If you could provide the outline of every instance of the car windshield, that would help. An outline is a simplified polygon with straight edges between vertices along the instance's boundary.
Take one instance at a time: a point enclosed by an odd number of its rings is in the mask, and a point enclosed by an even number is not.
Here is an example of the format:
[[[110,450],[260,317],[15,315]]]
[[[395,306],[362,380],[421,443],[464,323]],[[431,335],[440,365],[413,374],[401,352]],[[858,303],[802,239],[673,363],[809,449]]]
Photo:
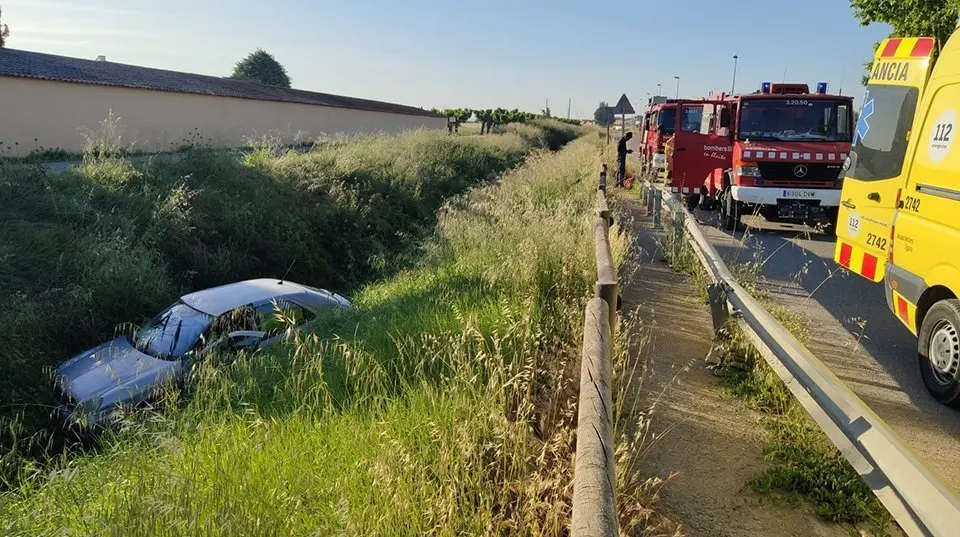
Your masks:
[[[676,127],[676,118],[677,112],[676,108],[666,108],[661,110],[658,116],[658,127],[662,127],[662,132],[666,134],[674,134]]]
[[[805,99],[800,97],[779,99],[747,99],[743,101],[739,127],[739,139],[816,142],[851,142],[850,116],[851,108],[849,102],[820,99]]]
[[[213,317],[207,314],[194,309],[179,301],[169,307],[140,329],[133,335],[132,342],[138,350],[155,357],[167,359],[174,359],[183,355],[194,346],[213,321]]]

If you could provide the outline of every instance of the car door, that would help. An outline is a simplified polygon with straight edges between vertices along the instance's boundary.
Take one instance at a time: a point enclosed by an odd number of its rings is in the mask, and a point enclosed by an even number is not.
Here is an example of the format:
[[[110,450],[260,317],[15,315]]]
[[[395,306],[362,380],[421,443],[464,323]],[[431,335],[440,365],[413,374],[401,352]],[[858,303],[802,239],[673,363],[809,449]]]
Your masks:
[[[882,281],[898,190],[904,186],[907,171],[904,165],[914,130],[920,127],[915,118],[917,106],[928,79],[933,41],[926,37],[884,40],[877,51],[854,134],[854,144],[845,171],[836,231],[838,239],[835,250],[835,260],[842,266],[874,282]]]
[[[956,144],[960,103],[960,73],[955,73],[952,84],[938,85],[925,111],[910,169],[906,187],[900,195],[899,210],[894,221],[894,232],[892,264],[896,267],[890,275],[896,279],[899,292],[913,304],[917,304],[922,288],[936,285],[946,286],[956,292],[960,287],[960,226],[957,216],[960,212],[960,148]],[[939,71],[936,76],[941,79]]]

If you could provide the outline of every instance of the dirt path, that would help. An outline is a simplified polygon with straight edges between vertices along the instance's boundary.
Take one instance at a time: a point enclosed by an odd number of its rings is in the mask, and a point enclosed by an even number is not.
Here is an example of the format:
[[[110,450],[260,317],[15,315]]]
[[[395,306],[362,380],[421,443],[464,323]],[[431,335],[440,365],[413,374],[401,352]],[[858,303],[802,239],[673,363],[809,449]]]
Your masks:
[[[646,475],[665,477],[677,473],[662,490],[663,501],[668,513],[683,523],[686,535],[690,537],[761,536],[847,536],[851,528],[822,523],[809,510],[768,495],[761,496],[751,490],[747,482],[761,471],[765,434],[759,414],[743,407],[734,398],[724,395],[717,379],[704,368],[704,359],[711,344],[711,323],[707,307],[699,302],[698,294],[689,278],[673,271],[658,252],[657,241],[662,235],[654,230],[646,212],[631,201],[622,198],[623,209],[633,218],[633,232],[640,255],[637,264],[624,270],[623,304],[625,313],[635,312],[641,320],[647,344],[633,352],[646,371],[642,386],[642,408],[649,408],[652,417],[651,444],[643,462]]]

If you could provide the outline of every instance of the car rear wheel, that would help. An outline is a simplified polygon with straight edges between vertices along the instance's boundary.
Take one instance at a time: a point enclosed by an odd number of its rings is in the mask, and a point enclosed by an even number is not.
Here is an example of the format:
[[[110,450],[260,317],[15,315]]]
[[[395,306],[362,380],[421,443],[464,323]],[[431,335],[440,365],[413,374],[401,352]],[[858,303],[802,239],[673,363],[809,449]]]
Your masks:
[[[948,299],[935,303],[924,317],[918,339],[918,362],[922,378],[926,387],[938,402],[953,406],[960,406],[960,300]]]

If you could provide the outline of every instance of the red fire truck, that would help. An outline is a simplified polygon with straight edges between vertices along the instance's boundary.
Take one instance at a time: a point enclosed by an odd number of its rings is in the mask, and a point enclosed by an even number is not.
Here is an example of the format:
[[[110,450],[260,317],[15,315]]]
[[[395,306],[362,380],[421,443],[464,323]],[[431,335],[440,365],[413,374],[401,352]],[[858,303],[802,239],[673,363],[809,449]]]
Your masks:
[[[774,84],[764,82],[760,91],[750,94],[723,96],[716,102],[688,105],[701,107],[706,127],[699,133],[687,132],[678,126],[676,142],[677,151],[686,150],[685,155],[695,155],[700,158],[676,157],[675,162],[685,161],[686,173],[703,176],[699,205],[705,209],[720,209],[722,226],[729,231],[740,228],[742,215],[756,213],[770,220],[790,221],[835,227],[842,185],[841,168],[850,151],[853,121],[852,98],[827,94],[827,83],[819,83],[816,93],[811,93],[807,84]],[[680,117],[686,112],[681,106]]]
[[[676,106],[675,101],[661,97],[652,97],[649,102],[641,128],[642,132],[638,143],[640,151],[641,173],[645,175],[662,173],[666,168],[666,163],[664,152],[666,140],[673,136],[676,122]]]

